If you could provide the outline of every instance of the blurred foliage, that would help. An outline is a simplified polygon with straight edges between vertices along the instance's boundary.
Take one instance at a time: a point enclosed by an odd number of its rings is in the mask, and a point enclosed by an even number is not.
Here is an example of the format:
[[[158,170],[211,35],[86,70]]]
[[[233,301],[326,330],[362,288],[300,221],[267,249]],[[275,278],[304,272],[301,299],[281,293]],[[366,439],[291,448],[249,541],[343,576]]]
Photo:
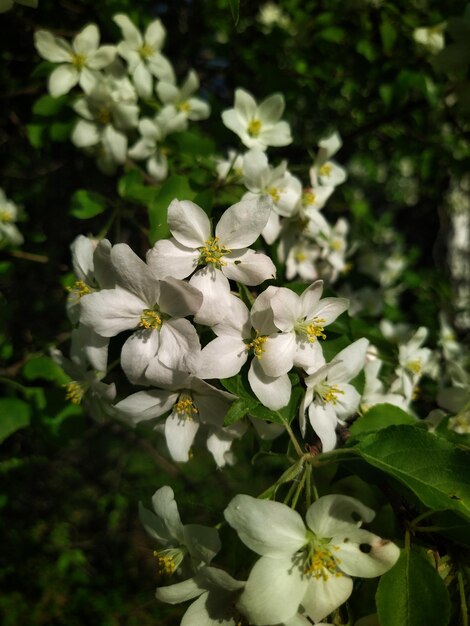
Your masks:
[[[0,615],[3,626],[26,624],[74,625],[96,623],[104,626],[178,623],[179,609],[172,610],[152,601],[156,578],[150,543],[137,520],[137,501],[148,498],[170,475],[184,516],[209,524],[217,519],[229,495],[251,480],[254,495],[266,488],[268,476],[254,474],[247,458],[226,473],[215,472],[209,457],[176,468],[161,456],[151,430],[131,432],[117,424],[93,424],[80,408],[64,404],[64,375],[47,356],[49,346],[66,343],[70,329],[64,313],[65,286],[71,283],[70,243],[78,233],[100,233],[106,212],[109,239],[129,242],[138,250],[167,234],[164,218],[168,201],[176,194],[198,201],[207,210],[232,200],[215,189],[206,190],[213,143],[202,134],[207,130],[220,146],[232,147],[233,137],[220,123],[220,111],[232,105],[234,88],[242,86],[260,98],[277,91],[284,93],[295,143],[283,152],[295,173],[303,176],[317,141],[331,130],[339,130],[345,144],[338,158],[349,170],[349,182],[339,189],[328,208],[330,216],[347,216],[352,222],[352,237],[374,242],[382,228],[392,225],[400,234],[410,265],[402,280],[406,288],[398,306],[386,312],[391,319],[426,325],[435,333],[437,314],[442,308],[452,314],[452,289],[445,257],[449,222],[445,201],[452,184],[470,170],[469,136],[468,15],[464,16],[465,3],[424,0],[285,0],[279,4],[289,21],[282,26],[259,21],[259,3],[212,0],[170,2],[118,0],[39,0],[38,10],[18,6],[1,17],[0,186],[23,210],[20,226],[26,242],[20,250],[0,250],[0,381],[2,385],[0,447],[0,514],[3,531],[0,541]],[[49,64],[41,62],[33,46],[33,30],[44,27],[68,38],[92,20],[99,25],[103,41],[114,41],[119,33],[111,18],[117,12],[126,12],[142,25],[160,16],[168,32],[165,50],[181,77],[193,66],[214,112],[201,131],[184,133],[169,143],[187,177],[179,177],[174,171],[161,187],[144,186],[140,173],[130,168],[122,172],[116,189],[115,178],[105,176],[67,140],[74,120],[71,95],[55,99],[45,94]],[[413,29],[447,21],[450,45],[434,58],[412,38]],[[354,338],[374,332],[369,324],[352,320]],[[195,489],[197,483],[208,485],[203,493]],[[254,441],[249,452],[259,452]]]

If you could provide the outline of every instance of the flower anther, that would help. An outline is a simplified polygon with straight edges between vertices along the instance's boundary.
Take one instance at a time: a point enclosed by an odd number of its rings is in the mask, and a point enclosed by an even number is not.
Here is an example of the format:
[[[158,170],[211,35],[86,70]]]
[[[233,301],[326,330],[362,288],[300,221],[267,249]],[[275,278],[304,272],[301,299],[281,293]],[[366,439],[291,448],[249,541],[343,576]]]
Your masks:
[[[205,241],[205,246],[199,248],[200,253],[199,264],[211,264],[218,269],[228,264],[223,260],[223,256],[231,252],[232,251],[219,243],[219,238],[215,236]]]
[[[172,576],[175,572],[183,560],[186,552],[180,548],[171,548],[160,551],[154,551],[153,555],[157,560],[158,573],[161,575]]]
[[[246,348],[248,351],[252,350],[254,355],[259,359],[260,359],[262,355],[265,351],[264,346],[265,343],[268,338],[267,336],[258,336],[254,339],[249,343],[248,343]]]
[[[247,131],[251,138],[252,137],[258,137],[261,131],[262,126],[262,122],[258,119],[251,119],[248,125]]]
[[[326,177],[330,175],[333,169],[331,164],[329,163],[324,163],[319,169],[319,174]]]
[[[317,317],[312,318],[312,319],[299,323],[295,326],[295,333],[305,336],[309,343],[314,343],[319,336],[322,340],[326,339],[326,334],[322,331],[324,331],[324,324],[326,323],[326,319]]]
[[[199,412],[190,395],[186,393],[180,394],[178,402],[175,403],[174,408],[178,416],[182,419],[193,420],[194,416],[198,414]]]
[[[66,391],[65,399],[69,401],[74,405],[79,405],[88,387],[84,382],[72,381],[63,385],[65,387]]]
[[[78,300],[79,300],[85,295],[92,293],[92,289],[82,280],[77,280],[71,287],[67,287],[67,291]]]
[[[144,43],[138,50],[138,52],[141,58],[145,60],[146,59],[147,59],[153,55],[155,51],[153,47],[149,44],[148,43]]]
[[[85,67],[86,63],[86,56],[82,54],[76,53],[74,55],[73,53],[71,60],[71,64],[79,71],[80,71]]]
[[[155,309],[144,309],[140,319],[139,326],[145,329],[150,330],[160,330],[163,323],[163,320],[160,313],[158,309],[154,308]]]

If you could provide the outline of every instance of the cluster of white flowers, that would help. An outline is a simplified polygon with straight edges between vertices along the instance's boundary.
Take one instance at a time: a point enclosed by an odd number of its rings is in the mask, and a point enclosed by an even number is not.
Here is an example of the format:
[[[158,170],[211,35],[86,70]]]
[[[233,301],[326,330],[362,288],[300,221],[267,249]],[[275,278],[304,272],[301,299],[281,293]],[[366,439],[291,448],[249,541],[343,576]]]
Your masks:
[[[74,109],[80,118],[74,127],[71,138],[75,145],[95,157],[98,165],[103,172],[111,174],[129,158],[145,161],[149,175],[159,181],[167,176],[167,158],[162,148],[164,140],[169,134],[186,130],[188,122],[206,119],[210,113],[209,104],[193,96],[199,87],[198,76],[191,70],[182,86],[178,87],[174,70],[169,60],[161,53],[166,33],[160,20],[151,21],[143,34],[125,14],[118,14],[113,18],[121,31],[123,39],[116,45],[100,45],[100,32],[95,24],[88,25],[79,32],[71,43],[44,30],[35,32],[35,46],[41,57],[58,65],[49,77],[49,91],[54,98],[66,94],[78,84],[83,93],[74,103]],[[153,117],[149,116],[155,109],[159,110]]]
[[[398,559],[399,549],[395,544],[361,528],[362,523],[372,521],[376,513],[356,499],[340,495],[322,496],[308,508],[304,521],[298,512],[281,503],[257,499],[247,495],[236,495],[225,510],[225,520],[235,529],[243,543],[260,556],[245,581],[237,580],[224,570],[210,565],[222,547],[215,528],[196,525],[182,525],[171,487],[162,487],[152,496],[153,512],[141,506],[141,518],[147,531],[159,546],[154,553],[162,582],[175,575],[182,580],[173,584],[158,586],[156,595],[161,601],[173,604],[192,601],[181,620],[181,626],[207,626],[212,623],[233,626],[248,623],[258,626],[306,626],[325,618],[349,598],[353,587],[352,576],[367,578],[377,577],[389,570]]]
[[[287,161],[282,161],[276,168],[270,165],[265,152],[269,146],[279,147],[290,144],[292,140],[289,125],[280,119],[286,106],[282,94],[273,94],[258,105],[252,96],[243,89],[236,89],[234,108],[224,111],[222,115],[223,123],[240,137],[242,142],[249,150],[244,154],[231,153],[228,161],[219,161],[218,170],[221,179],[233,178],[247,189],[243,198],[249,198],[265,194],[272,198],[273,210],[262,234],[266,242],[270,245],[279,240],[277,252],[281,262],[285,264],[286,279],[290,280],[297,276],[304,280],[310,281],[321,277],[333,282],[347,267],[347,235],[349,228],[346,220],[342,218],[330,225],[321,211],[336,187],[346,180],[346,171],[330,158],[340,149],[342,144],[339,134],[335,133],[320,141],[317,155],[310,169],[310,180],[308,186],[303,186],[302,181],[288,171]]]
[[[23,237],[15,223],[17,221],[19,212],[15,203],[7,198],[3,190],[0,187],[0,248],[11,246],[17,246],[23,243]]]

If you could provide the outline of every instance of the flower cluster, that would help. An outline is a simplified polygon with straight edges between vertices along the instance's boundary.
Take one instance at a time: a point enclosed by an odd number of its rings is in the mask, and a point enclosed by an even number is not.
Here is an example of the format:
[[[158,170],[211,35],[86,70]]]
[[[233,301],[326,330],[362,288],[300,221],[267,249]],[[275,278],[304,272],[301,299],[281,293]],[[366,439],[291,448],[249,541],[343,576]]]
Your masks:
[[[302,626],[324,619],[348,599],[353,589],[352,577],[373,578],[381,575],[390,569],[398,559],[399,549],[395,544],[361,528],[362,523],[372,521],[376,513],[355,498],[339,495],[322,496],[308,508],[304,521],[298,512],[281,503],[257,499],[247,495],[236,495],[225,510],[225,520],[235,529],[243,543],[260,556],[245,581],[236,580],[228,572],[210,565],[221,548],[217,530],[197,525],[182,526],[171,488],[162,486],[152,498],[154,513],[142,507],[141,518],[146,529],[160,547],[155,552],[161,581],[165,582],[175,574],[184,581],[158,586],[156,595],[161,601],[173,604],[194,600],[184,614],[181,626],[222,623],[228,626],[235,626],[246,621],[255,626]],[[185,567],[186,555],[191,565]]]
[[[167,176],[167,161],[164,141],[169,134],[186,130],[188,122],[206,119],[210,113],[209,104],[193,95],[199,88],[198,76],[191,70],[182,86],[178,87],[175,72],[169,60],[161,53],[166,33],[160,20],[151,21],[143,34],[127,16],[119,13],[113,19],[121,30],[122,40],[115,45],[100,45],[100,32],[95,24],[88,25],[70,42],[47,31],[39,30],[35,33],[35,46],[41,57],[57,65],[49,78],[49,91],[54,98],[66,94],[78,84],[83,93],[75,101],[73,107],[79,118],[73,130],[71,139],[74,144],[96,158],[96,162],[103,172],[112,174],[129,159],[146,162],[148,174],[157,181]]]

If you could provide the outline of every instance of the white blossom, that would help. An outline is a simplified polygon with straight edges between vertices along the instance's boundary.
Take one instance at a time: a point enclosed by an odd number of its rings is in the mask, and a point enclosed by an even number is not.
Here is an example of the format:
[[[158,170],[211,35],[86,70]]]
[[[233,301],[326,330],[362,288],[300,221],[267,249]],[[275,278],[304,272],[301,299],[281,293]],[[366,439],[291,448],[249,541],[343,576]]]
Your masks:
[[[259,106],[251,94],[242,89],[236,89],[235,94],[235,101],[234,108],[226,110],[221,114],[224,125],[239,136],[243,144],[249,148],[257,146],[264,150],[269,146],[285,146],[292,142],[289,124],[280,120],[285,108],[284,97],[280,94],[274,94],[263,100]]]

